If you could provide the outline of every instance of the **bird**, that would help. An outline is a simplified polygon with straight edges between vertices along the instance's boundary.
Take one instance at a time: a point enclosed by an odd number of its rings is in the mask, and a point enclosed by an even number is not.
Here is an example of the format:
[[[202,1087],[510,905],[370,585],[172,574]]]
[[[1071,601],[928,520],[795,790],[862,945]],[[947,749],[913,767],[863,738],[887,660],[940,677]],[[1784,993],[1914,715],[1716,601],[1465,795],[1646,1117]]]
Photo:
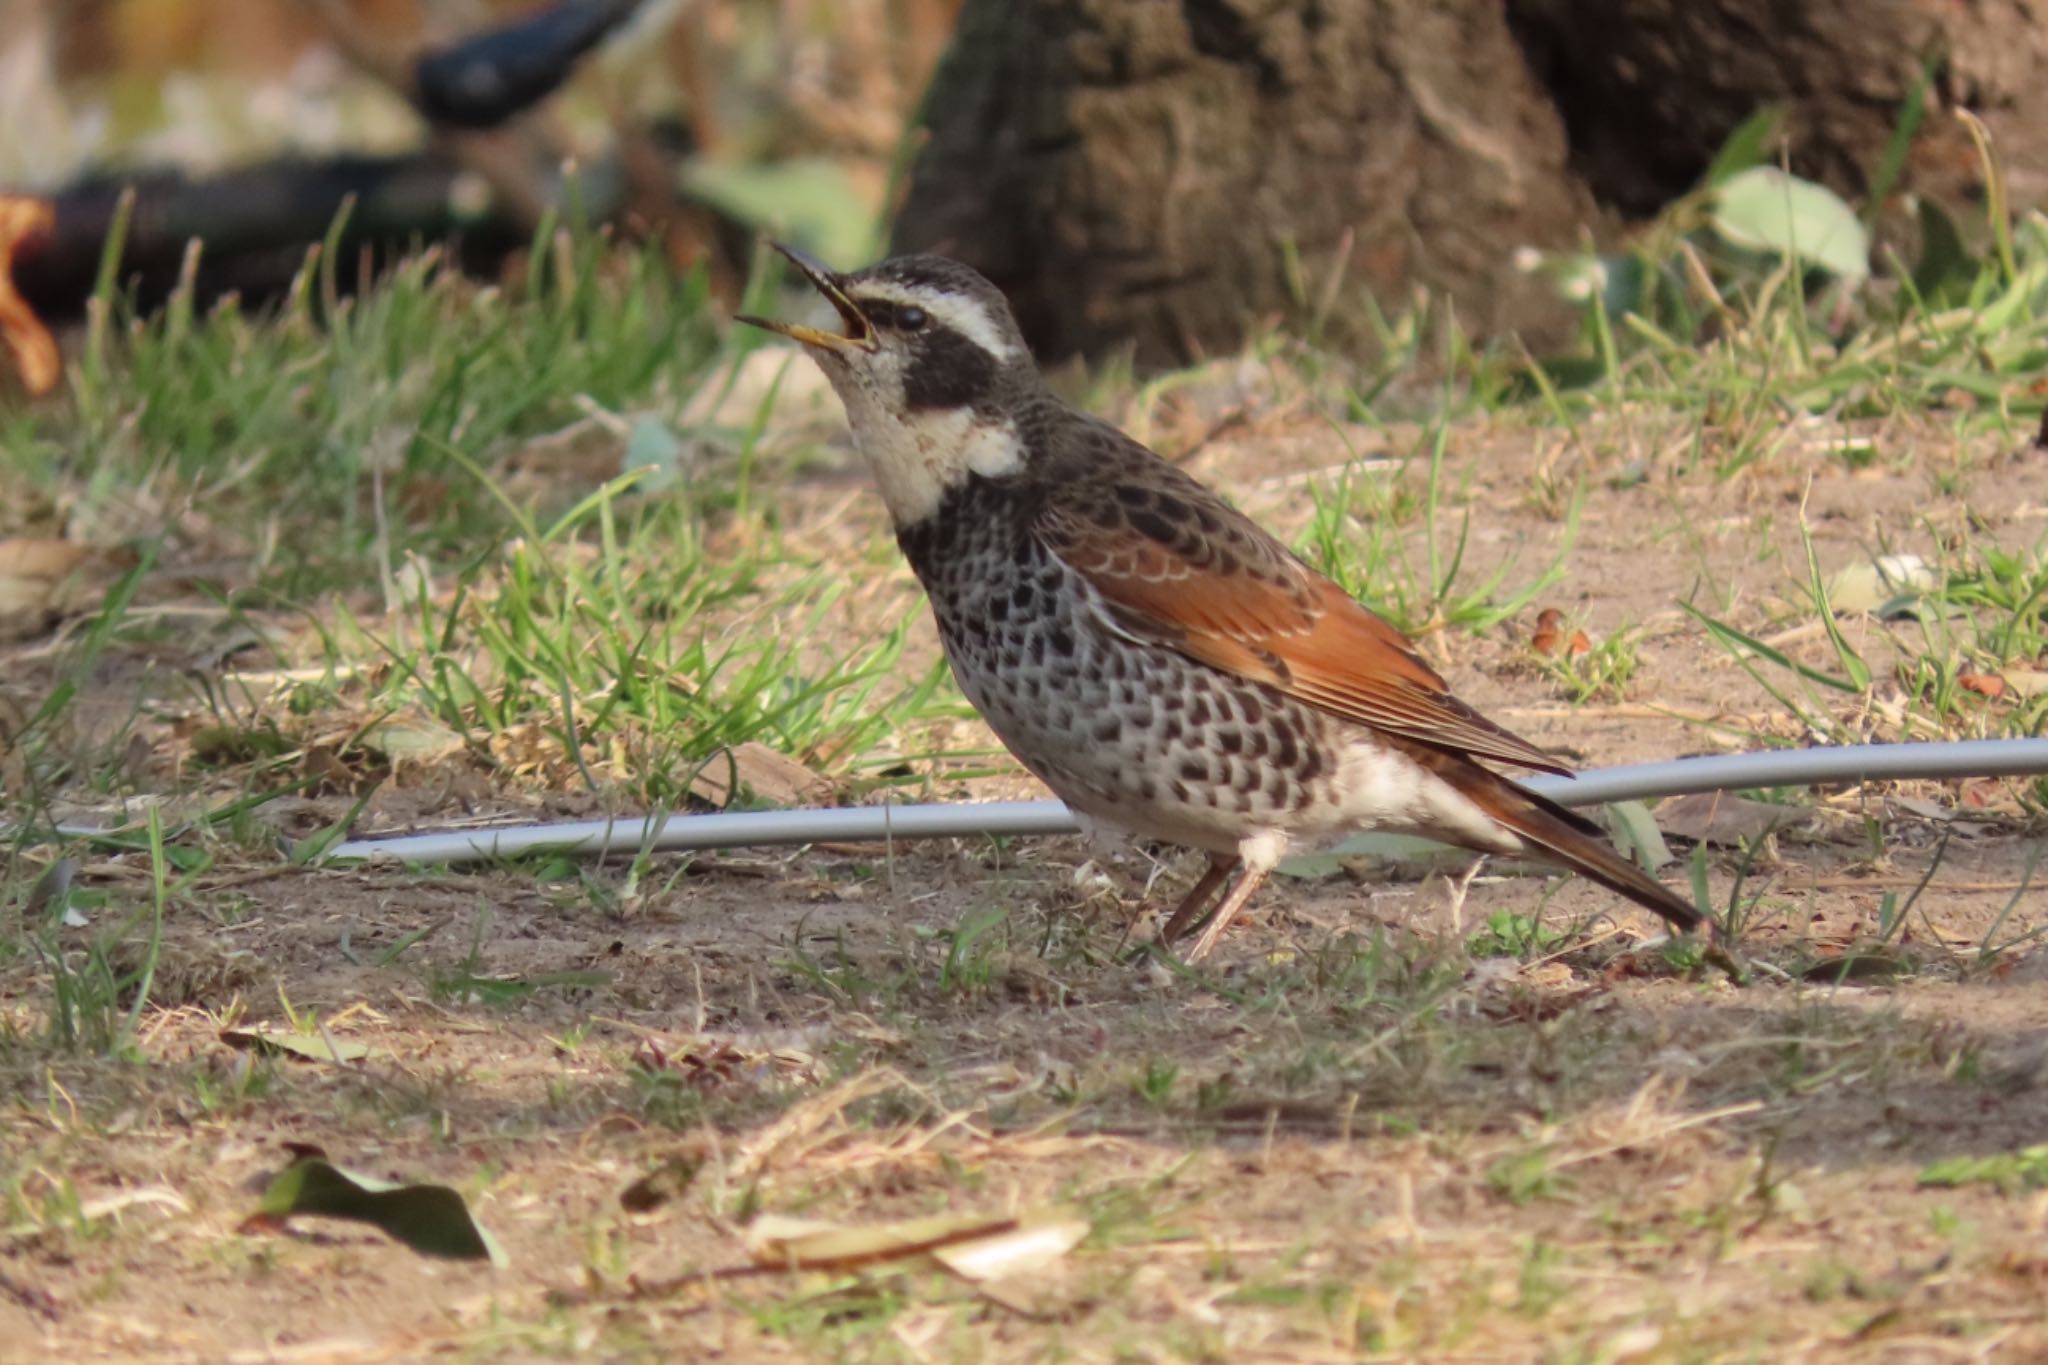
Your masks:
[[[1045,383],[1003,293],[971,267],[941,255],[905,255],[842,274],[795,248],[773,244],[832,306],[840,326],[823,328],[744,314],[735,319],[796,341],[821,368],[844,407],[856,450],[876,481],[900,548],[930,601],[944,650],[960,689],[1017,760],[1065,802],[1083,823],[1206,853],[1207,868],[1157,932],[1163,946],[1202,925],[1185,961],[1203,959],[1283,857],[1368,830],[1416,835],[1483,854],[1522,855],[1571,869],[1690,932],[1702,922],[1694,907],[1616,851],[1598,826],[1495,770],[1501,766],[1568,775],[1571,768],[1463,703],[1407,637],[1209,488],[1114,426],[1063,401]]]

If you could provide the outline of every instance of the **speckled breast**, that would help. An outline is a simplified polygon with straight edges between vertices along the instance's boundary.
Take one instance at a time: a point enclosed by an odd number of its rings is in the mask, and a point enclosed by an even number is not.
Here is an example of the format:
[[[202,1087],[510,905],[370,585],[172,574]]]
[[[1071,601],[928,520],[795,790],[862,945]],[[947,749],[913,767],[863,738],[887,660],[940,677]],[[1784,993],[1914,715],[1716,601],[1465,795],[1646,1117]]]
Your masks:
[[[929,595],[948,658],[963,692],[1017,758],[1071,806],[1138,834],[1222,852],[1261,830],[1307,831],[1333,810],[1334,747],[1345,742],[1340,723],[1263,684],[1231,678],[1170,650],[1136,641],[1114,630],[1096,608],[1095,590],[1031,535],[1026,510],[1013,506],[1006,491],[978,478],[954,491],[933,518],[899,531],[899,543]]]

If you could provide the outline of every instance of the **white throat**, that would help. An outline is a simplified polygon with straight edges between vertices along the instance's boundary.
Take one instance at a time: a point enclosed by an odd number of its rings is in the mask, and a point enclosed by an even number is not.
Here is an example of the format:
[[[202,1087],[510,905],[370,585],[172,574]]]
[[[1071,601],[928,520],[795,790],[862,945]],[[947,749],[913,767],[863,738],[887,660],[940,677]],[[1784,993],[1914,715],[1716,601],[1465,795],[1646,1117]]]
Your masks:
[[[1013,422],[966,407],[919,412],[906,418],[840,367],[827,370],[846,407],[857,450],[872,470],[893,522],[899,527],[919,523],[936,511],[947,491],[961,482],[970,472],[993,477],[1013,473],[1022,467],[1025,449]]]

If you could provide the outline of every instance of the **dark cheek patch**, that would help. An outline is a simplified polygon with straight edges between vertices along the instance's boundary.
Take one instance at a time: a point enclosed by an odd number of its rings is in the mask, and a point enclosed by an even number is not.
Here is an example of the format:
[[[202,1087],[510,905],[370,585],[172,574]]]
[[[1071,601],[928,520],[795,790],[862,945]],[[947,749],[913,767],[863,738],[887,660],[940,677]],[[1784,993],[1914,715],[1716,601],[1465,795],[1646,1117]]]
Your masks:
[[[935,327],[915,341],[904,375],[905,398],[911,409],[951,409],[971,406],[993,388],[997,364],[988,353],[964,337],[947,329]]]

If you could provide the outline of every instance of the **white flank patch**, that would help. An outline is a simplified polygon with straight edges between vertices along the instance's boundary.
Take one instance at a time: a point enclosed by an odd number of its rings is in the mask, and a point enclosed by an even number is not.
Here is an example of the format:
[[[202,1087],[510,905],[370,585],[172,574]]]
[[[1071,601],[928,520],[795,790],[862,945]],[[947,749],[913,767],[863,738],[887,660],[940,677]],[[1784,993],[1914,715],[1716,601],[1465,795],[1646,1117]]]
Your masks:
[[[1341,761],[1338,778],[1343,824],[1351,828],[1418,835],[1476,850],[1512,853],[1524,851],[1524,842],[1450,784],[1401,753],[1378,745],[1367,739],[1352,743]]]

